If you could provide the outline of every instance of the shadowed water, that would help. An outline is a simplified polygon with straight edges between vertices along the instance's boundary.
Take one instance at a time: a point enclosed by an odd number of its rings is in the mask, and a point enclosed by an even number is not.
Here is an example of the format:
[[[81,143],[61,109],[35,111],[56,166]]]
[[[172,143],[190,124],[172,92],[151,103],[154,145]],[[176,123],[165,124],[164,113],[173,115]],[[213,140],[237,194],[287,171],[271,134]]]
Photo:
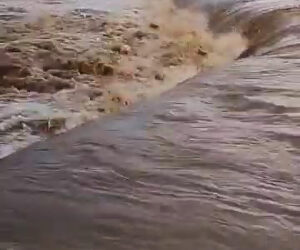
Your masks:
[[[100,121],[87,124],[68,133],[35,145],[0,161],[0,241],[5,249],[113,249],[165,249],[244,250],[248,249],[265,250],[297,250],[300,245],[300,105],[299,69],[300,59],[298,44],[299,38],[298,25],[299,12],[296,8],[287,14],[292,20],[280,29],[276,43],[267,42],[268,46],[258,46],[253,56],[237,61],[231,66],[199,76],[181,84],[176,88],[158,98],[139,105],[124,113]]]

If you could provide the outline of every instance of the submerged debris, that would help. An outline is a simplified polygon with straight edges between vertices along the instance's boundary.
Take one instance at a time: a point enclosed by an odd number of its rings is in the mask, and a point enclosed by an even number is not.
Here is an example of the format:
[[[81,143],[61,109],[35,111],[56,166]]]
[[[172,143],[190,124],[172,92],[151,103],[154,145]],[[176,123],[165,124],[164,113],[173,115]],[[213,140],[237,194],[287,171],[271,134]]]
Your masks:
[[[155,23],[150,23],[149,27],[153,29],[159,29],[159,25]]]

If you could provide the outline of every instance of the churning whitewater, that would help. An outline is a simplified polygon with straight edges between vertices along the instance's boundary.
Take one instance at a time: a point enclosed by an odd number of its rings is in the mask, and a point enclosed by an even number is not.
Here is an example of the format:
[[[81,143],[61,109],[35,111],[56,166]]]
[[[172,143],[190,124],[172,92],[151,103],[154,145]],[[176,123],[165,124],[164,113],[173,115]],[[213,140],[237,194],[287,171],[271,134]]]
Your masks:
[[[184,17],[186,11],[200,12],[205,21],[205,33],[214,38],[212,46],[228,48],[233,34],[237,37],[231,42],[246,41],[237,59],[199,73],[194,77],[159,95],[138,101],[124,110],[87,123],[68,132],[34,144],[20,151],[0,160],[0,248],[22,250],[108,249],[118,250],[147,249],[176,250],[186,249],[221,250],[297,250],[300,245],[300,116],[299,55],[300,16],[299,1],[258,0],[248,1],[183,1],[174,1]],[[155,20],[164,28],[163,16]],[[96,8],[87,1],[87,8]],[[170,27],[169,32],[173,32],[170,19]]]

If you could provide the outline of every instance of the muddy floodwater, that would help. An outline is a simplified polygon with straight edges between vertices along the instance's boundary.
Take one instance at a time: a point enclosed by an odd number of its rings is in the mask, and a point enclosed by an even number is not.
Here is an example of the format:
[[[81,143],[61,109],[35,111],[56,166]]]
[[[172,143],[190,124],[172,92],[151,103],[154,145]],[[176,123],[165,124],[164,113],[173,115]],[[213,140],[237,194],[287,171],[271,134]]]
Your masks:
[[[247,45],[237,58],[221,66],[210,68],[158,95],[138,101],[118,113],[109,114],[62,134],[47,136],[48,140],[40,141],[42,136],[31,129],[28,134],[38,142],[15,153],[11,150],[0,161],[0,249],[29,250],[103,249],[112,250],[152,249],[167,250],[253,250],[298,250],[300,246],[300,52],[300,1],[287,0],[219,1],[176,1],[175,8],[204,12],[208,29],[215,34],[215,40],[223,34],[237,33],[247,40]],[[23,109],[35,114],[46,106],[49,113],[56,110],[41,96],[49,94],[32,91],[24,91],[18,94]],[[2,140],[17,132],[22,136],[26,128],[3,130],[0,139],[7,148],[19,140]],[[7,109],[8,100],[2,100],[0,106],[0,119],[6,120],[14,106]],[[98,1],[62,1],[58,5],[67,7],[85,2],[91,10]],[[212,48],[221,48],[229,40],[231,45],[238,40],[226,35]],[[18,142],[29,144],[24,136]],[[29,101],[38,97],[45,102]],[[112,6],[115,1],[107,1],[108,6]],[[45,5],[45,1],[40,1],[38,5]],[[48,8],[55,8],[54,3]]]

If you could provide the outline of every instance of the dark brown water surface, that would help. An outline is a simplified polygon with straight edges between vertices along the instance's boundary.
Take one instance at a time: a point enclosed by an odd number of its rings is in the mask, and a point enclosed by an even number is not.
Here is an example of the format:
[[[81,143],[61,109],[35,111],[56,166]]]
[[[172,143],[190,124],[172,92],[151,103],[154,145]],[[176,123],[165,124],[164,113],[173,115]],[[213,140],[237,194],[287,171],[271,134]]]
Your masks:
[[[299,15],[298,1],[257,1],[237,2],[221,13],[226,19],[224,26],[234,23],[245,28],[245,32],[257,45],[250,57],[237,61],[229,67],[200,76],[183,83],[173,90],[156,99],[140,105],[120,115],[87,124],[68,133],[37,144],[0,161],[0,249],[40,250],[45,249],[118,249],[223,250],[298,250],[300,246],[300,93]],[[268,22],[262,15],[272,16]],[[243,23],[240,19],[241,15],[246,19]],[[259,35],[253,31],[256,25]]]

